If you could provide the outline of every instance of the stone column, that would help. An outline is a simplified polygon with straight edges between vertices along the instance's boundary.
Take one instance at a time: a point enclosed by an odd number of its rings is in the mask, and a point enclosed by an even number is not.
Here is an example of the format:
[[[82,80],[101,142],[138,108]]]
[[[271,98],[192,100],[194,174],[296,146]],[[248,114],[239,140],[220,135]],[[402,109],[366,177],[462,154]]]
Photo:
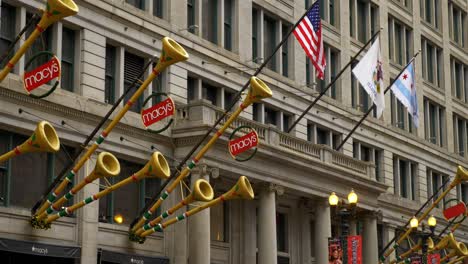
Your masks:
[[[351,219],[349,222],[349,235],[353,236],[356,235],[357,235],[357,219]]]
[[[208,208],[189,218],[189,256],[190,264],[210,264],[210,209]],[[191,186],[193,186],[196,180],[201,179],[209,180],[208,170],[206,165],[201,164],[192,171],[191,176]],[[197,202],[194,202],[190,208],[193,208],[194,206],[198,206]]]
[[[307,264],[311,263],[311,258],[312,254],[311,249],[311,218],[309,212],[310,209],[307,206],[307,201],[304,202],[304,203],[300,205],[299,210],[299,221],[301,226],[299,230],[301,232],[300,236],[302,248],[301,249],[301,262],[299,262],[303,264]]]
[[[242,242],[243,246],[242,251],[242,263],[252,263],[252,264],[256,263],[256,256],[257,232],[256,227],[257,229],[256,221],[257,223],[256,214],[256,210],[255,203],[252,201],[242,200]]]
[[[363,242],[363,263],[367,264],[378,263],[378,246],[377,223],[377,218],[373,215],[367,215],[364,217],[363,234],[362,240]]]
[[[275,194],[274,187],[272,184],[267,186],[262,189],[260,194],[258,222],[258,235],[259,239],[258,244],[258,264],[276,264],[277,262],[276,218],[276,211]]]
[[[320,264],[324,264],[328,263],[328,238],[331,237],[331,227],[330,208],[326,199],[321,199],[316,202],[315,219],[315,239],[314,243],[315,253],[315,263]]]

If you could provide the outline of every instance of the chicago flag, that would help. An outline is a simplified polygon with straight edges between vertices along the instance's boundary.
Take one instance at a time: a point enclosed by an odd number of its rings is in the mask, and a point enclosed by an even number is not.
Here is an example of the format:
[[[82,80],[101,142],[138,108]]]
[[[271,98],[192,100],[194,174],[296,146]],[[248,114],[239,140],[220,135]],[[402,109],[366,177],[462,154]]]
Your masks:
[[[395,82],[392,86],[391,89],[398,100],[406,107],[408,111],[412,116],[415,127],[418,127],[419,119],[419,113],[418,108],[416,91],[415,82],[414,65],[414,61],[407,66],[400,76]]]

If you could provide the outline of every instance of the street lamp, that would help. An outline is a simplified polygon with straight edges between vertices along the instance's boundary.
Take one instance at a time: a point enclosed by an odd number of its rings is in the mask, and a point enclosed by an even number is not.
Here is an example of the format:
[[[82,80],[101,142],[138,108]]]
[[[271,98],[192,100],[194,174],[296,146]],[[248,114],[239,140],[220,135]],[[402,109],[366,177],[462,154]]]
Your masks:
[[[418,227],[419,223],[417,218],[414,216],[413,217],[410,221],[410,227],[414,229]]]
[[[341,220],[341,225],[342,233],[343,237],[348,235],[349,223],[349,217],[353,215],[358,201],[358,197],[354,190],[350,190],[352,191],[348,194],[348,202],[349,206],[346,205],[344,201],[340,201],[340,198],[336,195],[335,191],[334,193],[333,191],[329,197],[329,204],[332,209],[333,209],[333,213],[337,213]],[[336,210],[339,209],[338,211]]]
[[[119,224],[122,224],[124,219],[123,220],[123,216],[120,214],[118,214],[114,216],[114,221]]]
[[[431,215],[428,219],[428,223],[431,233],[434,233],[436,224],[437,224],[437,221],[435,217]]]

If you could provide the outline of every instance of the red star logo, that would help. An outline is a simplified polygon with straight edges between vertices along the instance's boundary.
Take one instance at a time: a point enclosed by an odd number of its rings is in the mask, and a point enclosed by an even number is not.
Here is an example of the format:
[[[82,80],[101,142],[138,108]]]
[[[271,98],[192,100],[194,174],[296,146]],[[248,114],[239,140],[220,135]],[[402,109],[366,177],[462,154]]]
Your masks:
[[[408,75],[406,74],[405,75],[404,73],[403,78],[405,81],[408,77]]]

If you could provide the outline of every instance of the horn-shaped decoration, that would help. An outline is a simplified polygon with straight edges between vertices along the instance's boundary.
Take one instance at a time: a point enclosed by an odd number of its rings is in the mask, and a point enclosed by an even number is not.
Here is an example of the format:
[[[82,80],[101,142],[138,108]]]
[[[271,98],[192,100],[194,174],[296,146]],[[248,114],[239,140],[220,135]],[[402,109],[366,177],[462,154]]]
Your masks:
[[[171,219],[164,223],[158,224],[154,227],[150,229],[143,232],[140,237],[144,239],[147,236],[156,231],[162,231],[170,225],[182,220],[203,210],[207,208],[211,207],[228,200],[238,199],[242,199],[251,200],[254,198],[254,193],[250,183],[246,176],[241,176],[238,181],[229,191],[215,199],[200,206],[192,209],[176,217]]]
[[[179,174],[172,183],[168,186],[163,195],[167,197],[177,186],[181,180],[188,176],[190,172],[203,157],[208,150],[212,147],[217,140],[247,106],[253,103],[272,96],[272,92],[268,86],[263,81],[258,78],[253,76],[250,80],[250,89],[243,103],[229,117],[224,123],[222,127],[216,132],[210,140],[195,156],[192,160]],[[133,226],[130,232],[130,239],[134,238],[133,234],[138,233],[140,228],[145,224],[146,220],[150,219],[152,215],[161,205],[165,197],[160,196],[147,212],[144,213]]]
[[[164,212],[156,218],[143,226],[144,227],[140,229],[134,234],[139,237],[143,232],[148,230],[152,228],[158,224],[163,220],[171,215],[182,207],[191,203],[194,201],[206,202],[212,200],[214,196],[214,192],[212,188],[209,183],[205,180],[199,179],[194,184],[192,193],[179,203],[170,209]]]
[[[443,250],[441,249],[451,248],[453,249],[458,247],[458,244],[455,239],[453,235],[453,233],[449,233],[449,234],[442,238],[433,248],[430,252],[434,251]]]
[[[145,90],[158,75],[162,71],[170,65],[180,61],[187,60],[189,56],[185,50],[175,41],[167,37],[163,38],[162,53],[160,59],[150,75],[145,80],[137,90],[133,94],[122,109],[116,115],[103,131],[102,130],[101,134],[92,146],[88,147],[86,153],[84,153],[64,180],[63,179],[60,183],[48,197],[46,201],[42,204],[40,206],[35,215],[42,215],[62,192],[66,187],[69,181],[73,179],[75,174],[77,173],[96,150],[105,140],[107,136],[111,133],[113,129],[120,121]]]
[[[444,190],[442,194],[438,196],[436,200],[432,203],[430,207],[426,209],[418,219],[417,219],[420,224],[437,205],[449,192],[459,184],[463,182],[468,181],[468,172],[462,167],[458,165],[457,172],[455,178],[449,186]],[[407,231],[396,240],[396,244],[400,244],[412,233],[413,229],[409,228]],[[394,252],[396,247],[392,247],[384,253],[381,259],[382,262]]]
[[[48,217],[45,223],[48,224],[57,219],[64,216],[68,215],[87,204],[91,203],[112,192],[113,191],[118,189],[133,182],[137,182],[145,178],[158,178],[164,180],[168,179],[170,175],[170,170],[167,161],[163,155],[159,152],[154,152],[151,156],[150,160],[146,164],[143,168],[129,177],[113,185],[98,193],[87,198],[82,201],[62,210],[56,214]],[[205,191],[205,186],[198,188],[201,190]],[[208,183],[209,190],[213,191]]]
[[[397,259],[391,261],[390,264],[396,263],[408,257],[413,253],[418,251],[422,249],[423,241],[424,240],[420,239],[417,244],[407,251],[398,256]],[[426,243],[428,247],[428,249],[433,249],[434,247],[434,243],[432,239],[433,238],[427,238]]]
[[[24,43],[10,60],[4,68],[0,73],[0,82],[3,81],[8,74],[14,67],[14,66],[24,54],[27,50],[40,35],[44,31],[52,24],[64,18],[65,17],[75,15],[79,10],[78,6],[71,0],[48,0],[46,6],[46,10],[44,10],[41,19],[37,25],[35,29]]]
[[[15,156],[26,153],[39,152],[57,152],[60,148],[60,141],[54,128],[48,121],[42,121],[38,123],[34,132],[26,141],[12,150],[0,156],[0,163],[1,163]]]
[[[450,251],[442,260],[441,258],[441,263],[443,263],[450,260],[451,258],[455,257],[459,258],[460,257],[468,256],[468,250],[465,244],[459,241],[457,247],[451,250]]]
[[[464,259],[468,258],[468,256],[463,256],[456,258],[456,259],[449,262],[446,264],[461,264]]]
[[[254,76],[255,77],[251,77],[250,84],[250,88],[246,97],[244,100],[243,104],[247,106],[254,103],[261,101],[263,99],[268,98],[272,96],[272,92],[268,86],[261,80],[258,78]]]
[[[58,200],[49,208],[47,210],[37,217],[37,220],[42,220],[55,211],[59,211],[64,203],[73,198],[74,195],[88,184],[99,178],[106,177],[113,177],[119,175],[120,171],[120,166],[119,162],[115,156],[108,152],[103,152],[98,155],[95,167],[93,171],[82,181],[73,187],[68,193],[63,196]]]

